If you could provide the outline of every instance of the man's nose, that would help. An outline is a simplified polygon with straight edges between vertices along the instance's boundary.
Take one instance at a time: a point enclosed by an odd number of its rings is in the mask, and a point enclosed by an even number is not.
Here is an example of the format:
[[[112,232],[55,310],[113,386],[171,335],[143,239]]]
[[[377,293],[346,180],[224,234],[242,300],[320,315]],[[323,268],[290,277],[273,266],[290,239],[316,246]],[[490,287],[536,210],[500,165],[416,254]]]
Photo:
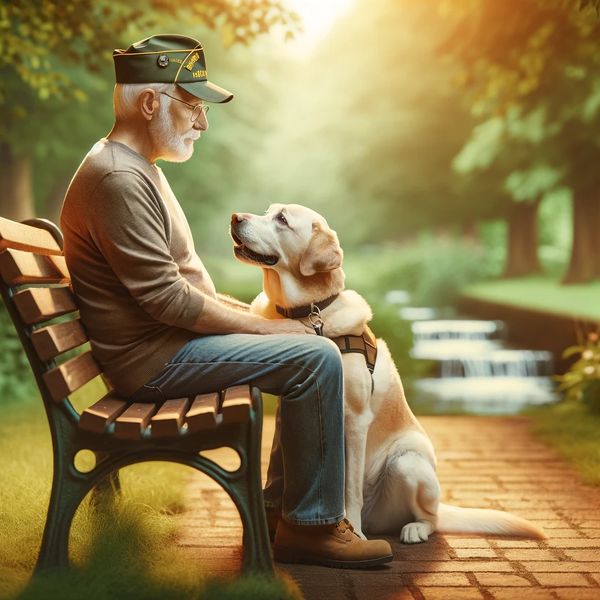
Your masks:
[[[203,110],[193,124],[193,127],[202,131],[206,131],[209,127],[207,116]]]

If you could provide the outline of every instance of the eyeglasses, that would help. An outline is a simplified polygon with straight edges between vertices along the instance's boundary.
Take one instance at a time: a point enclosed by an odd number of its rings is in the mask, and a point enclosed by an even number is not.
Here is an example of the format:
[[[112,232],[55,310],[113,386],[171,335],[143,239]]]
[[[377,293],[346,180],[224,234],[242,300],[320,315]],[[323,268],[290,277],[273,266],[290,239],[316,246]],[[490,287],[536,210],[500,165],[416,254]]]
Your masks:
[[[182,103],[192,109],[191,122],[196,122],[202,112],[205,117],[209,110],[209,105],[202,103],[195,105],[190,104],[180,99],[170,95],[164,92],[159,92],[159,93],[167,96],[172,99]]]

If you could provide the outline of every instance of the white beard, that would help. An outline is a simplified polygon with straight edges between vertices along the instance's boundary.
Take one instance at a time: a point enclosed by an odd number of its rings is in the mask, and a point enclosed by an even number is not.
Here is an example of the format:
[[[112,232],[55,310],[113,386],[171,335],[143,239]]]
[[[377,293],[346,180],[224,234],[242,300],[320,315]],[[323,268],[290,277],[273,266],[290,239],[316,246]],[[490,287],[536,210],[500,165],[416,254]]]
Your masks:
[[[199,133],[195,131],[191,131],[184,135],[179,135],[174,133],[171,119],[168,113],[169,102],[161,102],[157,117],[150,121],[148,131],[155,148],[161,148],[161,154],[160,158],[169,162],[185,162],[192,156],[194,148],[192,141],[198,139]],[[186,140],[192,140],[190,143]]]

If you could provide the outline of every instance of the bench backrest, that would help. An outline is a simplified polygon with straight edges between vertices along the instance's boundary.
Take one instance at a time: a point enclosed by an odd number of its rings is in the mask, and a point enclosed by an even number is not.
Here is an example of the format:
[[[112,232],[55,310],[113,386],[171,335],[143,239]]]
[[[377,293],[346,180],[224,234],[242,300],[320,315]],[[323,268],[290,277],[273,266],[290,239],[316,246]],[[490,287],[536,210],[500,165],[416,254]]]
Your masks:
[[[45,404],[62,403],[72,416],[76,414],[68,399],[70,394],[102,372],[89,350],[66,359],[64,353],[79,347],[90,340],[80,320],[76,300],[70,285],[70,278],[62,249],[62,234],[55,224],[44,219],[33,219],[24,223],[19,223],[0,217],[0,287],[5,304],[14,324],[30,363]]]

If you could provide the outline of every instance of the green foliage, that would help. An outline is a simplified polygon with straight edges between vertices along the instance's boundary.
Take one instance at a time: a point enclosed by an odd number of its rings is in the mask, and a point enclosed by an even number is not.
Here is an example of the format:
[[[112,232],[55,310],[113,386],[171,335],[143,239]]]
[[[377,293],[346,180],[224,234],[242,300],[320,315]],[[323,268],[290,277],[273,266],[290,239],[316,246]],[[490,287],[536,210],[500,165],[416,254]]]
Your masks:
[[[394,362],[402,378],[403,384],[408,396],[413,382],[420,377],[425,376],[430,370],[430,365],[428,361],[415,360],[410,357],[410,351],[413,346],[413,337],[411,323],[399,318],[397,306],[383,302],[381,295],[371,294],[369,301],[373,314],[373,319],[369,325],[376,336],[384,340],[389,349]]]
[[[573,219],[572,212],[572,194],[570,189],[562,187],[545,194],[540,204],[538,214],[539,257],[545,272],[554,277],[560,278],[565,271],[568,263],[572,244],[573,233],[571,224]]]
[[[209,581],[201,593],[199,600],[302,600],[303,596],[294,584],[286,584],[285,581],[279,580],[266,579],[259,576],[247,576],[235,582]]]
[[[451,9],[446,3],[448,17],[454,20],[454,28],[441,48],[457,57],[463,68],[457,80],[464,88],[473,91],[477,107],[487,113],[498,111],[502,112],[511,105],[520,104],[534,106],[543,94],[555,91],[567,68],[567,75],[571,75],[569,85],[573,85],[578,72],[593,72],[598,60],[597,49],[600,22],[591,11],[580,10],[580,0],[507,0],[503,2],[488,2],[484,0],[476,0],[467,6],[455,4]],[[589,83],[578,77],[580,87],[586,87]]]
[[[35,91],[40,99],[85,99],[85,88],[80,87],[77,79],[70,76],[61,68],[65,65],[77,64],[92,72],[100,72],[111,60],[112,50],[126,34],[164,28],[165,23],[192,22],[220,31],[227,46],[237,42],[246,44],[276,25],[282,25],[292,36],[298,28],[298,17],[288,11],[280,0],[209,0],[191,3],[174,3],[167,0],[146,0],[135,5],[125,1],[93,2],[86,0],[46,0],[40,3],[12,2],[0,6],[0,72],[16,74],[21,82]],[[6,92],[0,84],[0,100]]]
[[[565,391],[567,400],[581,402],[591,410],[600,413],[600,336],[595,332],[590,332],[584,345],[568,347],[563,353],[563,358],[578,356],[577,360],[564,375],[555,377],[560,383],[560,390]]]
[[[538,198],[548,191],[554,189],[561,178],[561,173],[551,166],[547,164],[533,164],[528,170],[515,170],[510,173],[505,182],[505,188],[512,196],[517,201],[523,201],[534,200]]]
[[[598,441],[598,433],[600,429],[600,414],[591,412],[581,403],[563,402],[550,406],[544,407],[531,411],[534,432],[547,443],[558,450],[581,474],[585,482],[591,485],[600,486],[600,445]]]
[[[37,396],[37,390],[30,366],[11,320],[2,302],[0,307],[0,395],[2,408],[9,403],[23,401]]]
[[[343,264],[347,275],[347,287],[358,291],[370,300],[382,297],[388,290],[399,289],[407,290],[411,297],[411,305],[418,306],[445,307],[453,304],[462,288],[469,283],[483,279],[490,275],[486,258],[486,250],[482,247],[462,243],[451,238],[441,239],[425,232],[416,243],[396,246],[391,245],[380,248],[371,247],[360,254],[347,254]]]

